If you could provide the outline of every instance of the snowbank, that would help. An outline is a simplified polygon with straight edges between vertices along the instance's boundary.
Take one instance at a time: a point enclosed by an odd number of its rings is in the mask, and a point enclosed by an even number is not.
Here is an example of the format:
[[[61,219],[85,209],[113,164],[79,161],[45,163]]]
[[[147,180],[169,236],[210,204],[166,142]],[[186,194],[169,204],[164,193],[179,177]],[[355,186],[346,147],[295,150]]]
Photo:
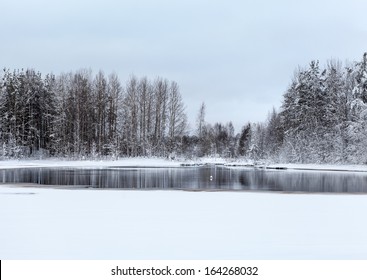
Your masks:
[[[295,164],[291,163],[287,164],[275,164],[255,163],[248,161],[231,161],[233,162],[228,162],[223,165],[230,167],[254,167],[267,169],[288,170],[301,170],[324,171],[341,171],[362,172],[367,172],[367,165],[345,165],[339,164],[341,165],[335,164]]]
[[[15,168],[42,167],[107,167],[111,166],[130,167],[176,167],[181,166],[182,162],[160,158],[125,158],[117,160],[65,160],[59,159],[37,160],[18,160],[0,161],[0,169]]]
[[[342,171],[363,172],[367,172],[367,165],[340,165],[320,164],[270,164],[272,165],[267,165],[266,168],[271,169],[283,169],[302,170],[306,170],[325,171]]]
[[[63,190],[32,188],[18,188],[2,186],[0,190],[0,259],[367,259],[367,225],[364,220],[367,209],[367,195],[313,195],[301,194],[295,195],[283,194],[232,192],[137,191],[91,190]]]
[[[210,157],[200,158],[193,160],[183,160],[185,159],[170,160],[163,158],[141,158],[124,158],[117,160],[66,160],[59,159],[37,160],[14,160],[0,161],[0,169],[22,168],[41,167],[112,167],[176,167],[185,166],[216,165],[223,165],[229,167],[245,168],[254,167],[268,169],[291,170],[304,170],[327,171],[340,171],[363,172],[367,172],[367,165],[346,165],[314,164],[275,164],[255,163],[251,161],[236,161],[232,159],[225,159],[217,157]]]

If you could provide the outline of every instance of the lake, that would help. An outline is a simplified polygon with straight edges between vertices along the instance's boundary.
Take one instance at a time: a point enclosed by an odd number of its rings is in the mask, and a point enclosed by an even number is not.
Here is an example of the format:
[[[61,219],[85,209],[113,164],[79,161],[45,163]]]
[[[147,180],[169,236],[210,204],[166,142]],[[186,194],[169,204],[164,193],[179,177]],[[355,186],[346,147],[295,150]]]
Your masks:
[[[51,186],[64,186],[68,188],[128,189],[153,190],[186,190],[193,191],[197,190],[204,191],[260,191],[283,192],[330,193],[367,193],[367,173],[312,171],[271,170],[250,168],[235,168],[211,165],[211,166],[163,168],[120,167],[94,168],[25,168],[0,170],[0,182],[20,184],[27,183]]]

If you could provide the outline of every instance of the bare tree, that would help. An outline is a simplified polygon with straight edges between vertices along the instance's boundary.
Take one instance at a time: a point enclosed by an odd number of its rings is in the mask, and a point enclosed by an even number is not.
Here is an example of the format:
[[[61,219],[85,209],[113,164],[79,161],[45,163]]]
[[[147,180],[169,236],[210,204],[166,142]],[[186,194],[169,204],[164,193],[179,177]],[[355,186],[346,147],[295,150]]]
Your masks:
[[[95,138],[97,150],[98,153],[103,154],[103,147],[106,142],[107,136],[107,104],[108,100],[107,95],[107,81],[103,72],[99,71],[94,80],[94,91],[95,109],[96,107],[95,116],[95,120],[94,124],[96,133]]]
[[[152,90],[147,77],[144,77],[139,81],[137,89],[138,91],[139,113],[139,124],[140,128],[139,133],[139,142],[141,143],[141,147],[142,151],[140,152],[144,155],[147,155],[148,143],[148,138],[150,125],[149,125],[151,118],[151,98],[150,100]]]
[[[197,135],[200,140],[203,136],[204,129],[205,125],[205,113],[206,107],[204,102],[203,102],[200,107],[197,119]]]
[[[108,84],[108,124],[108,137],[109,153],[117,158],[118,152],[119,143],[118,122],[118,108],[121,94],[122,90],[120,82],[116,74],[114,73],[109,75]]]
[[[175,82],[171,82],[169,90],[168,116],[168,122],[169,152],[172,152],[177,148],[177,144],[181,141],[181,137],[185,134],[187,127],[187,117],[185,113],[184,106],[181,95],[179,91],[179,85]]]
[[[153,141],[154,149],[156,153],[161,153],[161,155],[165,155],[164,146],[164,139],[166,127],[167,110],[168,88],[168,81],[160,78],[157,78],[154,83],[154,97],[155,105],[154,103],[155,117],[154,130]]]
[[[124,111],[125,125],[124,127],[127,144],[127,156],[138,156],[138,148],[140,143],[138,142],[139,128],[139,112],[138,93],[137,89],[138,83],[136,76],[131,76],[127,83],[126,88],[126,94],[124,100],[123,107],[124,105]]]

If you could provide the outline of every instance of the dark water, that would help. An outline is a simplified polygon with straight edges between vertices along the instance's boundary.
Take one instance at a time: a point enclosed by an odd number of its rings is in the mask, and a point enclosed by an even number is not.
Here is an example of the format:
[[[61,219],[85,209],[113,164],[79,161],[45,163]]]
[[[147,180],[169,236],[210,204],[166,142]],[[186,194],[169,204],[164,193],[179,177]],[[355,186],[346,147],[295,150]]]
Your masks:
[[[73,168],[35,168],[0,170],[0,182],[7,183],[33,183],[43,185],[65,186],[80,188],[142,189],[172,189],[195,190],[234,190],[257,191],[331,193],[367,193],[367,174],[363,173],[336,172],[286,171],[265,170],[248,168],[244,169],[228,168],[221,166],[205,166],[203,167],[161,168],[107,168],[95,169]]]

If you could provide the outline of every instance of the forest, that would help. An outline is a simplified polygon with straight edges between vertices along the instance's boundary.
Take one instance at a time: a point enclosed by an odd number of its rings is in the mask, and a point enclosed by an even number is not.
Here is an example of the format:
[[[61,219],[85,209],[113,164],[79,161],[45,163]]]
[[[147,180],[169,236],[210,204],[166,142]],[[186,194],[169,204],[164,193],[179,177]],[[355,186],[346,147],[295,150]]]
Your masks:
[[[150,157],[185,158],[190,159],[207,156],[242,159],[260,162],[317,163],[342,163],[367,164],[367,52],[360,61],[344,64],[337,60],[329,60],[325,66],[321,67],[318,61],[311,61],[308,66],[297,68],[291,81],[284,93],[281,107],[270,112],[265,122],[256,123],[244,123],[240,132],[236,133],[232,123],[208,123],[205,119],[206,106],[203,102],[197,115],[195,127],[190,130],[180,89],[178,83],[159,77],[152,80],[147,77],[130,76],[123,85],[116,74],[105,75],[101,70],[94,76],[91,70],[84,69],[59,75],[49,74],[44,75],[33,69],[3,70],[1,74],[0,93],[0,159],[63,157],[76,159],[89,158],[93,159],[102,158],[116,159],[120,157]]]

